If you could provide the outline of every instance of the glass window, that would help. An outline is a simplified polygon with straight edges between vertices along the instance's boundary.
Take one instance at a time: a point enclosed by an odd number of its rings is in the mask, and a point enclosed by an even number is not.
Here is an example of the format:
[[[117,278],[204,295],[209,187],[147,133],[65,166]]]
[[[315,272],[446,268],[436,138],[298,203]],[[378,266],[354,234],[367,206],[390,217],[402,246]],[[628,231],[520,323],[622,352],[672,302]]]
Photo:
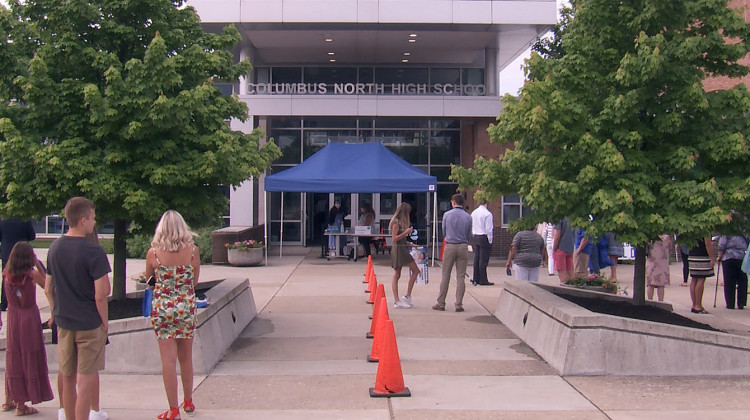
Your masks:
[[[503,220],[502,224],[504,228],[511,222],[519,218],[527,215],[531,213],[531,209],[523,205],[523,199],[516,194],[512,194],[503,196],[502,215]]]
[[[357,128],[357,118],[333,117],[316,117],[314,118],[306,118],[303,123],[304,128]]]
[[[394,83],[399,84],[404,83],[424,84],[428,83],[428,68],[375,68],[375,83],[381,83],[390,84]]]
[[[374,72],[373,68],[367,67],[362,67],[358,69],[358,82],[361,83],[373,83],[374,81]]]
[[[275,163],[297,164],[301,162],[301,151],[300,130],[280,130],[274,129],[270,131],[270,135],[282,152],[282,156],[275,161]]]
[[[461,79],[460,74],[460,70],[457,68],[447,68],[443,69],[437,68],[439,69],[430,69],[430,84],[447,84],[460,85]]]
[[[460,120],[454,119],[431,119],[430,122],[430,128],[447,129],[460,129]]]
[[[352,67],[304,67],[304,83],[324,83],[328,84],[339,83],[357,83],[357,69]]]
[[[301,128],[301,119],[292,117],[274,117],[269,119],[269,126],[272,128]]]
[[[39,220],[32,220],[33,227],[36,234],[46,234],[47,232],[47,228],[46,217]]]
[[[462,84],[466,85],[469,84],[473,84],[484,85],[484,69],[463,69],[462,74]]]
[[[451,173],[451,168],[447,167],[431,166],[430,170],[430,174],[436,177],[438,182],[450,182],[449,177]]]
[[[415,129],[420,128],[428,128],[428,120],[422,119],[396,118],[379,118],[375,120],[375,127],[380,128],[387,128],[391,129],[404,128],[408,129],[413,128]]]
[[[255,68],[253,69],[254,73],[254,79],[255,83],[269,83],[270,81],[270,68],[266,67],[258,67],[260,68]]]
[[[298,67],[274,67],[272,70],[272,83],[298,83],[302,81],[302,69]]]
[[[284,221],[284,242],[301,242],[301,222],[288,222]],[[277,221],[270,224],[270,241],[278,243],[280,240],[280,229],[281,223]]]
[[[444,131],[433,132],[433,135],[431,139],[431,164],[441,165],[454,164],[460,164],[460,132],[444,130]]]
[[[393,215],[397,207],[397,197],[396,193],[380,193],[380,209],[379,213],[382,215]],[[387,221],[386,224],[387,227]]]

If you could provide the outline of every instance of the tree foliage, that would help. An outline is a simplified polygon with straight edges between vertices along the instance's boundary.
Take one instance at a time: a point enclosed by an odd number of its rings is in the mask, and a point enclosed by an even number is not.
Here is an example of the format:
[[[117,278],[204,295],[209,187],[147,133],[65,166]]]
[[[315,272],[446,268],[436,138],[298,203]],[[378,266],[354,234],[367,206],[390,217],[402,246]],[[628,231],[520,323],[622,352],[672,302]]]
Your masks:
[[[1,62],[0,93],[4,106],[0,112],[0,186],[0,213],[4,216],[38,217],[60,210],[69,197],[82,194],[96,202],[98,220],[116,220],[116,235],[125,235],[124,224],[132,220],[137,226],[152,227],[167,208],[179,210],[191,223],[215,222],[228,207],[224,189],[260,174],[281,152],[271,141],[259,147],[260,131],[247,134],[229,129],[229,119],[248,119],[247,107],[235,96],[222,95],[214,81],[234,82],[251,68],[248,62],[236,63],[230,50],[241,38],[237,30],[229,26],[220,33],[205,33],[194,10],[179,0],[105,0],[87,1],[32,0],[10,2],[10,9],[0,11],[0,31],[6,32],[9,42],[0,49]],[[124,248],[119,256],[116,248],[115,289],[118,289],[118,258],[124,262]],[[124,263],[121,274],[124,288]]]
[[[489,130],[492,142],[514,142],[515,147],[498,160],[477,159],[476,169],[454,168],[453,175],[464,188],[473,187],[489,197],[506,192],[518,192],[535,212],[516,223],[519,227],[569,216],[573,225],[584,228],[595,237],[611,231],[630,244],[641,248],[662,233],[680,233],[686,242],[705,236],[717,229],[730,229],[730,212],[734,210],[747,215],[750,186],[749,150],[743,133],[748,129],[750,98],[746,85],[707,93],[701,81],[712,76],[738,77],[748,74],[748,67],[737,62],[750,52],[750,27],[737,10],[728,9],[726,0],[688,0],[677,2],[646,0],[620,2],[605,0],[574,0],[575,16],[569,21],[560,41],[564,55],[546,59],[534,53],[527,64],[528,80],[518,97],[504,96],[504,110]],[[734,218],[734,225],[740,224],[742,218]]]

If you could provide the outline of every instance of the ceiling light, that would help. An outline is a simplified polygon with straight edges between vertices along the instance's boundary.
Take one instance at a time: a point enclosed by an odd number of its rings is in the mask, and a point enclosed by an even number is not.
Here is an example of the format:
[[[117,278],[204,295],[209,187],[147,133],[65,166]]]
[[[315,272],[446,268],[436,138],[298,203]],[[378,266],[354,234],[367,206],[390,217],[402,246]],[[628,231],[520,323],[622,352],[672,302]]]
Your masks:
[[[409,37],[414,38],[418,37],[417,36],[417,34],[415,33],[411,33],[409,36]]]
[[[327,42],[333,42],[333,39],[332,38],[328,38],[328,37],[324,39],[326,43]]]
[[[411,43],[415,43],[416,41],[416,39],[409,39],[408,42]]]
[[[336,59],[329,59],[329,62],[334,63],[336,62]]]
[[[410,61],[407,59],[402,59],[401,62],[403,63],[407,63]]]
[[[335,52],[329,52],[327,53],[330,57],[331,56],[335,55]]]
[[[409,52],[404,52],[403,55],[405,56],[409,56],[412,54]]]

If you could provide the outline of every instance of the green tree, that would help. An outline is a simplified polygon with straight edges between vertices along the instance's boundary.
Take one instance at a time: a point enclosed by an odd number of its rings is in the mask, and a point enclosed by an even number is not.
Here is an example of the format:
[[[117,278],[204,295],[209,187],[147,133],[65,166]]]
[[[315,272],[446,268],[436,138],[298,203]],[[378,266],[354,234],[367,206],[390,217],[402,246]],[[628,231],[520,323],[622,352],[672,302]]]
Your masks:
[[[227,121],[248,119],[247,106],[236,97],[223,95],[213,81],[235,82],[240,75],[249,73],[249,62],[235,63],[230,49],[241,39],[237,30],[230,26],[219,33],[205,33],[194,10],[179,0],[10,1],[10,11],[4,10],[0,22],[12,48],[0,49],[0,55],[9,54],[21,64],[11,68],[15,74],[2,76],[3,87],[12,79],[13,85],[1,90],[4,108],[0,113],[0,185],[5,186],[0,195],[0,212],[3,216],[38,217],[61,209],[68,198],[80,194],[96,202],[98,220],[114,220],[115,234],[114,297],[125,298],[125,241],[129,225],[150,229],[168,207],[180,211],[191,224],[215,223],[228,206],[223,190],[260,174],[281,152],[271,141],[259,147],[261,132],[247,134],[231,130]]]
[[[687,244],[716,230],[732,228],[729,215],[733,209],[747,215],[750,186],[749,152],[744,133],[749,126],[750,98],[746,85],[707,93],[702,83],[705,78],[715,76],[739,77],[748,74],[748,67],[737,62],[750,51],[750,26],[736,10],[728,9],[726,0],[687,0],[676,2],[657,0],[612,1],[608,0],[574,0],[575,15],[560,40],[565,54],[550,60],[534,54],[527,64],[529,79],[518,97],[504,96],[504,110],[489,130],[492,142],[515,142],[515,147],[497,160],[477,158],[474,169],[454,168],[453,175],[463,188],[478,187],[478,194],[493,197],[506,192],[518,192],[535,213],[517,222],[517,228],[569,216],[573,225],[584,229],[595,238],[610,230],[637,248],[633,298],[636,303],[644,303],[645,245],[662,233],[680,233]]]

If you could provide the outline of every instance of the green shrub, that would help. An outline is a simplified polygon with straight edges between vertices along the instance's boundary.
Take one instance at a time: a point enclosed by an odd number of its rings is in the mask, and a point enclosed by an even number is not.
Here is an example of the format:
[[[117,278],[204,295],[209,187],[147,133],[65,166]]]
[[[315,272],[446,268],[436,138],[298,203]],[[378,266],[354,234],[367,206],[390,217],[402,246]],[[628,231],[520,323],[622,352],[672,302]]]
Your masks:
[[[148,251],[151,246],[151,241],[154,235],[136,234],[129,238],[127,242],[127,257],[132,258],[145,259]],[[218,227],[206,227],[193,230],[200,236],[194,238],[194,243],[198,248],[200,255],[202,264],[210,263],[212,259],[212,255],[211,232]]]
[[[127,239],[127,258],[145,259],[148,251],[151,245],[151,241],[154,235],[142,234],[136,234]]]

